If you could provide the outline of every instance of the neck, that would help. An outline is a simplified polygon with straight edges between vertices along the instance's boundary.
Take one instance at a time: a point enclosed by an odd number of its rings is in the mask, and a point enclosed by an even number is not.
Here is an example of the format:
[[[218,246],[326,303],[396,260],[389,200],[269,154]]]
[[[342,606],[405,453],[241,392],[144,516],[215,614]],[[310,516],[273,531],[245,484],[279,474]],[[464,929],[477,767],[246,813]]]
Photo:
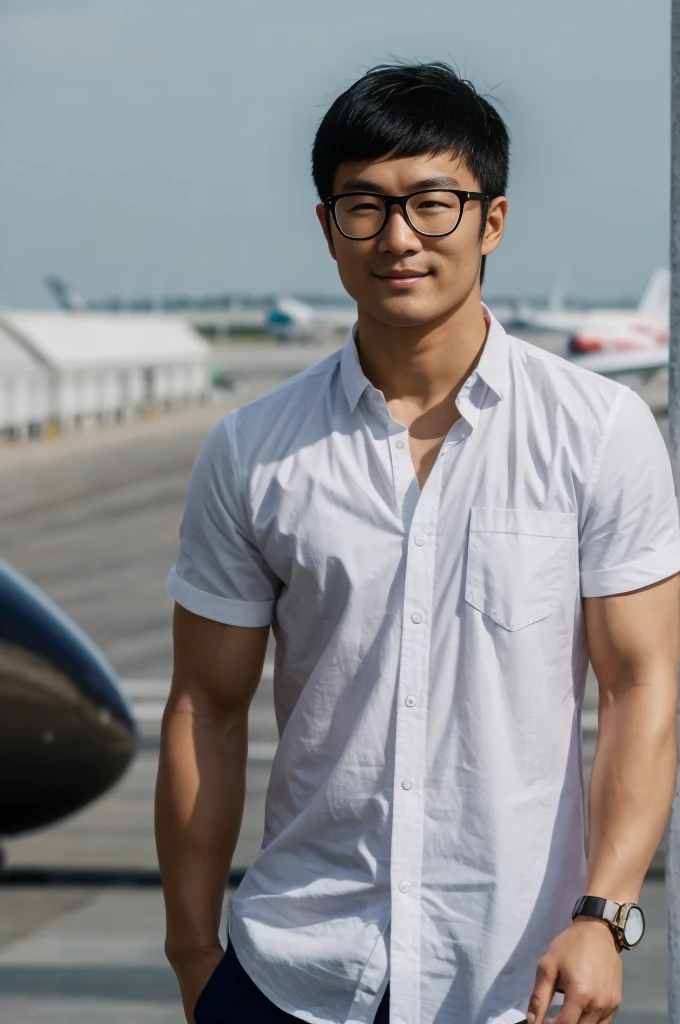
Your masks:
[[[403,327],[386,325],[359,307],[357,348],[363,371],[374,387],[382,391],[387,402],[393,399],[407,399],[413,404],[426,408],[448,395],[454,397],[478,361],[486,338],[487,327],[479,294],[476,288],[462,304],[437,319],[421,325]]]

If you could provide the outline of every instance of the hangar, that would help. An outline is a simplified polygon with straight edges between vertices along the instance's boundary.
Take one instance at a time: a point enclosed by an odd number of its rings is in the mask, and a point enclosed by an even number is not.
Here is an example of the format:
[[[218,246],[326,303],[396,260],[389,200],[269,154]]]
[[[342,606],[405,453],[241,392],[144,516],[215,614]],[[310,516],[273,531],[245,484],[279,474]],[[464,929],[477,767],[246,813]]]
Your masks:
[[[172,315],[124,314],[54,311],[0,311],[0,432],[12,437],[62,433],[101,424],[125,421],[183,405],[206,401],[211,391],[209,345],[185,320]]]

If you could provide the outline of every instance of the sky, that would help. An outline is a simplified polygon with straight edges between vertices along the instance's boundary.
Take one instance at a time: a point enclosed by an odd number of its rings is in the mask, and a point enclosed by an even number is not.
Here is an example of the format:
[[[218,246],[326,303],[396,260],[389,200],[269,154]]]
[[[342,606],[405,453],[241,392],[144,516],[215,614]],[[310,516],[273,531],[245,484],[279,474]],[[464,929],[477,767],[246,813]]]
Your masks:
[[[557,292],[590,301],[640,296],[653,267],[668,264],[670,31],[670,0],[570,0],[569,4],[532,0],[345,0],[337,5],[305,0],[0,0],[0,305],[50,306],[42,280],[47,273],[60,273],[84,296],[243,293],[343,295],[316,218],[309,157],[316,127],[333,99],[371,66],[391,60],[447,60],[498,106],[512,137],[508,225],[501,247],[487,261],[485,296],[525,298]]]

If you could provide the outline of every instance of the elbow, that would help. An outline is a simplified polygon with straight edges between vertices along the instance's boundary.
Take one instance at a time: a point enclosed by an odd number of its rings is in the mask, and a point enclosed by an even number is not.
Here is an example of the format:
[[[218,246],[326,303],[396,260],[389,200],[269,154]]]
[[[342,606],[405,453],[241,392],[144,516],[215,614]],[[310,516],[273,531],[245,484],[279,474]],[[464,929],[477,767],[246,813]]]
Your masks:
[[[164,716],[189,715],[196,719],[201,719],[236,727],[248,722],[249,702],[242,698],[240,693],[230,691],[228,687],[207,686],[185,678],[179,680],[174,676],[164,711]]]

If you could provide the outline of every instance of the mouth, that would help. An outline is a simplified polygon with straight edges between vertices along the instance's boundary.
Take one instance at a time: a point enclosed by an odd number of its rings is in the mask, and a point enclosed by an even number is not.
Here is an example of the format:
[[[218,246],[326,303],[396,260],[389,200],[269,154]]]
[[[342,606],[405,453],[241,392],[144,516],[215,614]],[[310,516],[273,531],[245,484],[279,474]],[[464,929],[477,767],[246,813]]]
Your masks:
[[[429,276],[431,272],[397,271],[393,271],[386,274],[374,274],[375,277],[393,287],[400,288],[407,288],[412,287],[425,278]]]

